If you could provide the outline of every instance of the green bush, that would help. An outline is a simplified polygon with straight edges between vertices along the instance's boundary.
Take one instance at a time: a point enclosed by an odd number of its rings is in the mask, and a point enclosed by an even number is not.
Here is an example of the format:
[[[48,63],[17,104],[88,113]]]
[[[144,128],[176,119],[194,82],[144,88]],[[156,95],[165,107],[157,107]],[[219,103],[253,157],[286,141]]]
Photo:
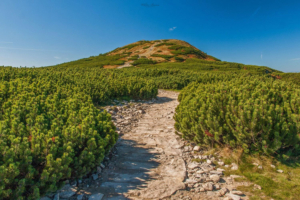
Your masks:
[[[157,86],[152,82],[136,76],[125,77],[121,72],[117,74],[112,71],[97,68],[75,67],[20,68],[0,67],[0,106],[1,110],[0,117],[0,199],[36,199],[49,192],[55,192],[67,178],[79,178],[93,171],[101,162],[106,154],[115,143],[118,138],[110,116],[106,111],[101,112],[95,107],[117,97],[129,97],[139,99],[148,99],[157,96]]]
[[[135,66],[137,65],[144,64],[156,64],[156,61],[155,61],[151,59],[143,58],[139,58],[141,59],[136,60],[131,64]]]
[[[147,47],[143,47],[143,49],[147,49],[151,46],[145,46]]]
[[[135,55],[131,57],[127,60],[138,60],[139,56],[140,55]]]
[[[175,60],[178,62],[182,62],[186,59],[179,57],[175,57]]]
[[[180,105],[176,108],[175,123],[176,129],[182,133],[182,137],[192,140],[200,144],[213,145],[211,144],[228,145],[233,148],[238,147],[242,147],[245,152],[262,152],[271,155],[278,153],[299,154],[300,115],[300,88],[293,84],[264,77],[251,77],[242,76],[231,81],[206,84],[193,83],[186,87],[179,96]]]
[[[160,57],[165,59],[166,60],[171,60],[169,59],[175,57],[173,55],[169,55],[157,54],[153,54],[150,56],[155,57]]]

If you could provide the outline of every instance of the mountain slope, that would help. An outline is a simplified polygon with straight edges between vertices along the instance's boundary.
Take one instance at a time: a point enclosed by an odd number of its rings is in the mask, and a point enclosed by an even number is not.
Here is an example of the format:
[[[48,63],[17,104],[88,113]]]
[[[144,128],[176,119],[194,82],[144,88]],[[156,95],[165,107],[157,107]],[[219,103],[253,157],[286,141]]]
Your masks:
[[[117,48],[110,52],[96,56],[94,56],[56,65],[58,67],[95,67],[111,69],[114,68],[120,68],[136,66],[136,67],[165,68],[182,69],[196,71],[234,71],[262,73],[267,73],[280,72],[278,71],[264,66],[246,65],[238,63],[220,61],[219,59],[207,54],[195,47],[184,41],[173,39],[167,40],[158,40],[148,41],[144,40],[129,44],[125,46]]]

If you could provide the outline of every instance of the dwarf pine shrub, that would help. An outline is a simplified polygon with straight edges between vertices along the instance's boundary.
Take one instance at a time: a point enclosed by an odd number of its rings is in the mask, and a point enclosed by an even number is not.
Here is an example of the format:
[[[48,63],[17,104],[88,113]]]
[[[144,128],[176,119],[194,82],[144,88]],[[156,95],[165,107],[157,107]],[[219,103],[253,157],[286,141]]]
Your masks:
[[[243,76],[229,81],[208,84],[192,83],[183,90],[179,96],[180,105],[176,109],[175,119],[176,123],[175,128],[182,133],[182,137],[192,140],[200,144],[210,145],[217,144],[221,146],[228,145],[233,148],[238,147],[242,147],[245,152],[259,152],[271,155],[277,153],[299,154],[300,148],[300,88],[294,84],[264,77],[256,77],[252,76],[248,77]]]

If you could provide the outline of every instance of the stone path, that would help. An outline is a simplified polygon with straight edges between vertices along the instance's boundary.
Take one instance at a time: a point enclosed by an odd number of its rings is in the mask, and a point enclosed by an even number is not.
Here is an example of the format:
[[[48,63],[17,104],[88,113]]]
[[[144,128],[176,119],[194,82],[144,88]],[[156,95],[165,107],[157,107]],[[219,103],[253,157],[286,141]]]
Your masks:
[[[223,177],[223,171],[228,170],[235,170],[239,167],[234,163],[225,166],[217,152],[213,156],[195,144],[183,140],[175,133],[173,116],[178,103],[177,99],[178,93],[169,91],[159,90],[158,98],[150,101],[128,102],[122,103],[115,101],[116,106],[108,106],[106,109],[112,114],[112,118],[117,128],[120,137],[117,143],[108,156],[106,156],[101,166],[97,166],[97,172],[88,176],[81,180],[71,182],[64,187],[63,190],[56,192],[61,199],[80,200],[124,200],[130,199],[135,200],[139,199],[144,200],[156,199],[175,200],[231,200],[250,199],[243,192],[236,190],[239,185],[249,186],[249,182],[236,182],[234,178],[244,178],[233,174],[229,177]],[[58,200],[58,198],[52,196],[51,199]],[[257,184],[257,188],[262,189]]]
[[[158,99],[155,103],[150,105],[147,111],[132,130],[122,136],[116,146],[118,156],[109,162],[114,163],[109,169],[105,169],[102,174],[103,180],[101,186],[89,192],[99,192],[104,194],[104,199],[159,199],[170,196],[178,190],[185,188],[184,180],[186,175],[186,169],[181,150],[174,133],[174,123],[173,116],[175,107],[178,105],[177,98],[178,93],[168,92],[160,92]]]

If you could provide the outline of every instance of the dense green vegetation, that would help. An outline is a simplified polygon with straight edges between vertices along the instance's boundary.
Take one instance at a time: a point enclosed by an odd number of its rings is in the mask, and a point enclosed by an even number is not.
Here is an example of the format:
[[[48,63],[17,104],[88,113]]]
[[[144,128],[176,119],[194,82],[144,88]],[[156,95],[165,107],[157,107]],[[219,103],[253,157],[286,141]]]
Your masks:
[[[274,73],[274,76],[278,78],[276,79],[280,79],[286,81],[292,82],[298,85],[300,85],[300,73]]]
[[[198,59],[188,59],[183,63],[173,63],[167,62],[163,63],[159,63],[155,65],[140,65],[139,67],[147,69],[154,69],[152,68],[161,69],[168,69],[173,70],[175,69],[184,71],[205,72],[211,72],[215,73],[227,71],[226,72],[242,73],[247,72],[245,73],[260,74],[278,73],[279,71],[272,69],[268,67],[262,66],[248,65],[237,63],[221,61],[209,61]]]
[[[299,135],[300,131],[300,88],[294,84],[265,77],[242,76],[228,81],[215,82],[211,84],[199,83],[192,83],[182,91],[179,97],[180,104],[177,108],[175,118],[176,122],[175,127],[181,132],[183,137],[202,145],[213,145],[214,143],[220,145],[227,145],[233,148],[241,147],[246,152],[258,152],[270,155],[284,153],[298,155],[300,154],[300,139]]]
[[[173,55],[169,55],[157,54],[153,54],[150,56],[155,57],[160,57],[166,59],[164,60],[169,60],[174,57]]]
[[[131,98],[142,99],[154,98],[157,94],[157,88],[152,82],[140,77],[132,76],[125,78],[120,74],[97,68],[67,67],[53,67],[36,69],[0,67],[0,103],[1,107],[0,122],[0,133],[1,137],[0,144],[0,199],[38,199],[41,194],[56,191],[67,178],[79,178],[95,170],[96,166],[103,160],[104,156],[116,142],[117,135],[109,113],[99,111],[96,106],[107,102],[111,99],[127,96]]]
[[[139,59],[134,61],[132,64],[134,66],[140,65],[143,64],[156,64],[156,61],[155,61],[151,59],[143,58],[143,57]]]
[[[0,67],[0,137],[0,199],[38,199],[40,195],[57,190],[68,178],[79,178],[94,171],[117,140],[117,135],[109,114],[98,109],[99,105],[106,104],[116,98],[150,99],[156,96],[159,88],[164,89],[182,90],[179,96],[180,103],[175,113],[176,127],[183,138],[208,146],[230,147],[234,149],[242,148],[245,153],[271,155],[299,155],[300,113],[300,75],[296,73],[284,73],[267,67],[220,61],[209,61],[198,59],[185,59],[179,56],[192,54],[201,57],[212,57],[194,48],[178,45],[164,40],[155,47],[164,45],[171,49],[174,55],[153,54],[152,57],[161,57],[168,61],[173,57],[178,62],[172,63],[168,62],[160,63],[146,57],[132,56],[129,50],[137,46],[154,42],[148,41],[140,41],[112,51],[123,49],[122,53],[114,55],[102,54],[50,67],[38,68],[22,68]],[[133,62],[133,67],[118,69],[102,69],[104,65],[123,65],[125,56]],[[253,172],[247,168],[244,175],[250,179]]]

